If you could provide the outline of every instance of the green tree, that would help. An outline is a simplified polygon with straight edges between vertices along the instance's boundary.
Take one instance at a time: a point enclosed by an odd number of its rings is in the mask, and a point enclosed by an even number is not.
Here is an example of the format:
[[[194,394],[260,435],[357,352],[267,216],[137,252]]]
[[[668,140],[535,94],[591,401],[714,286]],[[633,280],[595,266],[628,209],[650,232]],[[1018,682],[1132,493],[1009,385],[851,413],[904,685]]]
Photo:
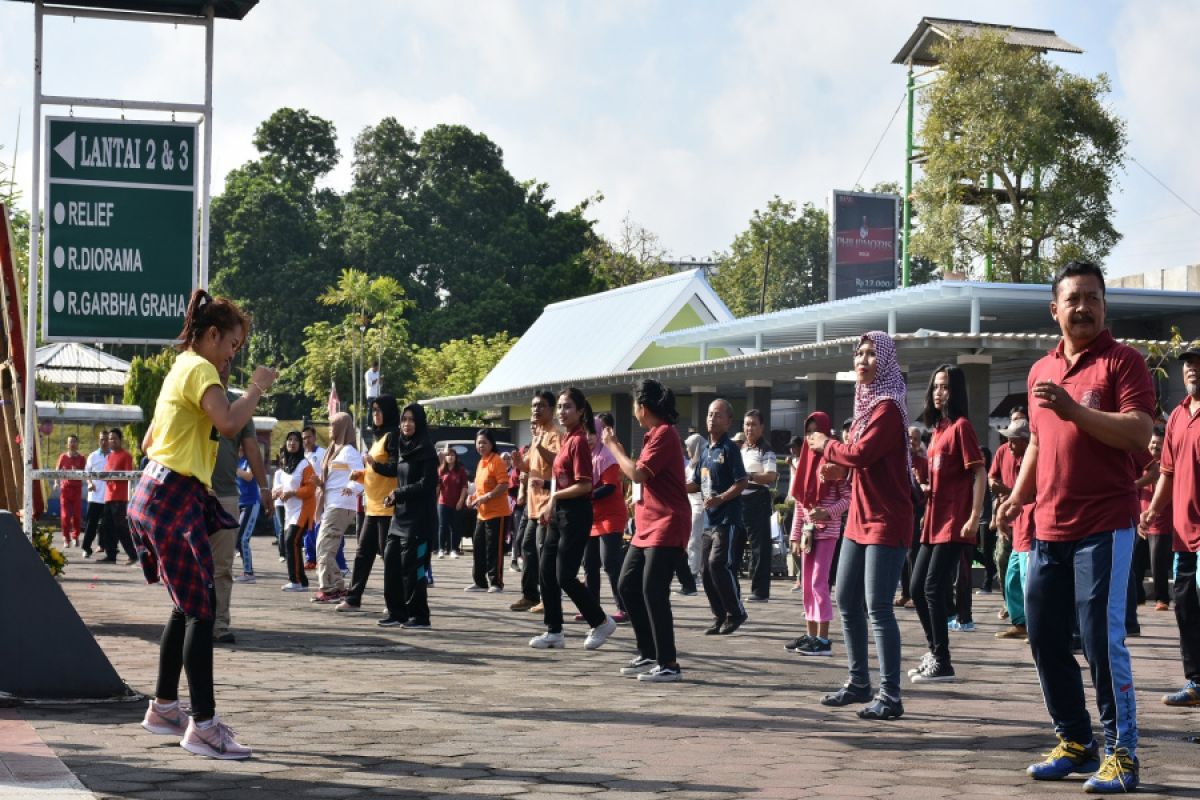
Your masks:
[[[258,127],[253,141],[263,155],[228,174],[224,193],[212,201],[210,253],[214,290],[237,299],[254,320],[247,348],[250,363],[287,364],[301,356],[304,328],[324,316],[316,299],[322,288],[335,280],[342,259],[340,195],[316,188],[316,182],[337,163],[336,138],[333,124],[302,110],[280,109]]]
[[[143,413],[143,422],[127,425],[125,431],[129,448],[138,448],[154,415],[155,406],[164,381],[175,361],[176,351],[171,348],[165,348],[152,356],[136,356],[132,359],[123,392],[123,403],[127,405],[138,405]]]
[[[941,279],[941,271],[931,259],[914,253],[910,258],[910,276],[909,285],[916,285],[928,283]],[[899,181],[884,181],[876,184],[867,191],[883,194],[894,194],[903,197],[903,189]],[[856,187],[857,192],[862,187]],[[916,216],[914,208],[914,221]]]
[[[1074,75],[1051,63],[1040,53],[1008,46],[997,33],[952,40],[940,47],[940,76],[920,95],[925,117],[918,137],[925,159],[923,176],[913,191],[922,224],[913,241],[914,251],[947,268],[978,274],[980,262],[990,255],[999,276],[1018,283],[1042,280],[1056,266],[1075,257],[1101,261],[1121,237],[1112,225],[1111,193],[1117,171],[1122,167],[1126,140],[1123,122],[1104,105],[1111,84],[1103,73],[1093,80]]]
[[[325,290],[318,299],[322,304],[344,310],[344,316],[338,321],[320,321],[305,327],[304,356],[288,371],[290,379],[301,387],[306,396],[318,402],[317,408],[322,410],[332,384],[346,388],[345,399],[353,396],[363,361],[378,358],[385,367],[388,382],[405,387],[411,375],[408,334],[405,313],[410,305],[399,282],[389,276],[371,277],[359,270],[344,268],[337,283]]]
[[[736,316],[744,316],[759,313],[762,298],[764,269],[767,265],[768,243],[770,255],[766,292],[765,312],[826,301],[828,297],[828,214],[808,202],[798,209],[795,203],[774,196],[768,203],[765,211],[755,210],[747,229],[736,236],[729,252],[715,254],[717,270],[710,283]]]
[[[413,381],[409,394],[416,399],[470,394],[518,340],[505,332],[500,332],[487,337],[478,335],[446,342],[439,347],[413,348]],[[431,410],[431,420],[439,424],[469,424],[483,420],[480,413]]]
[[[592,277],[605,289],[616,288],[671,274],[671,267],[667,261],[669,254],[656,234],[633,221],[628,213],[623,219],[616,239],[612,241],[597,235],[595,243],[585,252],[585,259]]]

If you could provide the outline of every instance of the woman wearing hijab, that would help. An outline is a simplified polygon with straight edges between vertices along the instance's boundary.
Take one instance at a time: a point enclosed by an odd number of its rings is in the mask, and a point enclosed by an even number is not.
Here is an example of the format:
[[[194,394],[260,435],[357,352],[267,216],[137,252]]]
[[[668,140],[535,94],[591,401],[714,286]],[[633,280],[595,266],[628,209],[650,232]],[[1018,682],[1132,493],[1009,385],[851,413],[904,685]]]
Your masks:
[[[346,595],[344,576],[337,563],[337,554],[344,541],[345,533],[356,525],[358,499],[362,492],[362,485],[351,480],[352,473],[363,471],[364,463],[361,455],[354,445],[354,426],[350,414],[339,412],[330,418],[330,442],[320,464],[318,511],[321,519],[316,547],[319,590],[311,600],[318,603],[329,603],[341,601]]]
[[[625,622],[627,618],[618,589],[618,579],[623,558],[623,536],[628,517],[621,469],[616,460],[602,442],[600,435],[606,427],[612,428],[614,420],[611,416],[603,413],[595,415],[594,430],[588,438],[592,451],[592,474],[596,477],[592,493],[593,522],[583,561],[585,584],[597,601],[601,602],[601,567],[607,573],[613,598],[618,610],[612,617],[617,623]],[[583,621],[583,614],[578,614],[575,621]]]
[[[836,586],[850,674],[843,688],[822,698],[822,705],[841,706],[873,700],[867,649],[867,620],[869,615],[880,665],[880,690],[872,703],[857,712],[863,719],[893,719],[902,716],[900,673],[901,641],[892,601],[912,534],[913,504],[907,431],[906,385],[897,360],[894,341],[884,332],[872,331],[863,336],[853,358],[856,377],[854,416],[845,444],[819,431],[808,435],[808,446],[827,461],[852,470],[850,507],[838,564]]]
[[[364,485],[365,515],[359,531],[357,550],[354,561],[350,587],[346,597],[334,610],[341,612],[356,612],[361,610],[362,597],[377,556],[383,551],[393,511],[383,503],[396,487],[396,475],[394,466],[389,466],[387,452],[390,440],[398,435],[400,413],[395,397],[381,394],[371,402],[371,418],[374,434],[374,443],[364,458],[365,465],[362,471],[351,472],[351,479]]]
[[[828,630],[832,614],[829,573],[841,527],[841,519],[849,506],[850,492],[845,469],[834,464],[827,463],[802,440],[801,449],[794,468],[789,492],[796,502],[791,539],[792,554],[801,561],[801,582],[807,629],[807,634],[786,645],[788,650],[807,656],[830,656],[832,651]],[[817,411],[810,415],[805,421],[805,435],[817,432],[832,438],[831,419],[826,413]]]
[[[315,518],[317,482],[315,472],[304,456],[301,434],[295,430],[286,435],[284,445],[279,454],[279,467],[283,475],[275,495],[285,503],[285,547],[289,582],[282,587],[283,591],[307,592],[309,583],[305,568],[305,556],[303,546],[303,534],[312,524]]]
[[[438,479],[438,457],[429,435],[425,411],[419,403],[410,403],[401,413],[398,435],[391,437],[387,452],[389,469],[394,469],[398,485],[383,502],[393,511],[384,555],[384,591],[388,614],[377,623],[382,627],[402,626],[407,629],[430,629],[430,612],[427,600],[427,560],[436,527],[436,510]]]

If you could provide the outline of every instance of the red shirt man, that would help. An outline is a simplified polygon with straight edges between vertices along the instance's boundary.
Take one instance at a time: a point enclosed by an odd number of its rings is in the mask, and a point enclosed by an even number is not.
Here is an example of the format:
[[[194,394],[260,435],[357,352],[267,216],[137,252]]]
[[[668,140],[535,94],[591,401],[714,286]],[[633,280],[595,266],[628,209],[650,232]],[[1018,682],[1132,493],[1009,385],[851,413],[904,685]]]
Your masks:
[[[112,471],[132,471],[134,468],[131,454],[120,447],[121,439],[114,439],[110,434],[110,441],[116,441],[106,458],[105,469]],[[105,503],[128,502],[129,484],[127,480],[114,480],[106,481]]]
[[[73,540],[78,540],[80,529],[82,497],[82,480],[63,480],[60,485],[60,519],[65,542],[69,546]],[[82,470],[86,468],[86,457],[78,451],[78,437],[71,435],[67,437],[68,452],[61,453],[55,466],[57,470]]]

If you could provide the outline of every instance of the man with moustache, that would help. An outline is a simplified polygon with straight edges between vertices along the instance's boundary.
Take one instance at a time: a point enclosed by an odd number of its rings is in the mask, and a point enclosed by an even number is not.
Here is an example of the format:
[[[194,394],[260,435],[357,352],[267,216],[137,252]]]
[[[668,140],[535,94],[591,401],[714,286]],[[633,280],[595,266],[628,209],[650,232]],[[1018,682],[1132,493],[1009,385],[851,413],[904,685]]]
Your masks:
[[[1037,500],[1034,512],[1035,539],[1029,560],[1025,599],[1028,636],[1043,692],[1059,743],[1042,762],[1029,766],[1026,773],[1038,780],[1059,780],[1073,773],[1097,771],[1084,784],[1089,793],[1114,793],[1134,790],[1139,782],[1135,693],[1123,622],[1139,505],[1132,451],[1143,450],[1151,435],[1156,394],[1142,354],[1116,341],[1104,325],[1106,306],[1103,273],[1094,263],[1070,262],[1060,269],[1053,280],[1050,311],[1063,333],[1058,347],[1035,364],[1028,377],[1031,438],[1015,486],[1000,510],[1004,523],[1016,521],[1024,505]],[[1077,615],[1105,735],[1103,754],[1094,739],[1079,667],[1070,649],[1073,620]]]
[[[1200,501],[1196,492],[1200,460],[1200,396],[1200,342],[1194,342],[1179,357],[1183,362],[1183,375],[1187,396],[1172,412],[1167,423],[1159,470],[1160,474],[1151,503],[1142,516],[1140,525],[1143,530],[1151,529],[1157,518],[1170,505],[1174,530],[1174,550],[1178,554],[1174,589],[1175,611],[1186,683],[1180,691],[1163,696],[1162,703],[1171,706],[1191,707],[1200,706],[1200,603],[1197,591],[1197,553],[1200,549]]]

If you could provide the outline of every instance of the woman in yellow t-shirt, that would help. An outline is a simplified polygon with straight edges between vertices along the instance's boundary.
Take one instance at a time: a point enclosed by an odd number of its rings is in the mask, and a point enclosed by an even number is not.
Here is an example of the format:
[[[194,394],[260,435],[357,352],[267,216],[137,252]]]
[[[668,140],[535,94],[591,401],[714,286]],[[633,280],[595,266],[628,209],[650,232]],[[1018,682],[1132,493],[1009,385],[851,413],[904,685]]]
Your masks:
[[[235,438],[250,419],[260,398],[278,378],[276,370],[259,365],[243,397],[230,404],[218,371],[229,364],[246,339],[250,320],[231,302],[197,289],[190,298],[178,347],[181,351],[163,384],[152,421],[152,440],[146,451],[149,461],[128,507],[128,517],[148,582],[163,581],[175,606],[162,635],[157,687],[141,726],[156,734],[182,736],[181,746],[193,753],[219,759],[245,759],[252,751],[234,740],[232,731],[216,716],[213,686],[213,634],[215,599],[209,532],[235,526],[209,492],[217,451],[218,435]],[[187,669],[192,708],[190,721],[178,704],[178,687],[181,670]]]
[[[365,587],[377,557],[383,554],[392,517],[392,509],[385,506],[384,501],[397,487],[396,465],[389,463],[387,451],[390,437],[396,437],[400,422],[400,413],[396,399],[390,395],[381,395],[371,401],[371,420],[375,441],[364,457],[365,469],[352,471],[349,479],[363,484],[365,516],[359,532],[357,549],[353,565],[350,586],[345,599],[334,608],[340,612],[360,612]]]

